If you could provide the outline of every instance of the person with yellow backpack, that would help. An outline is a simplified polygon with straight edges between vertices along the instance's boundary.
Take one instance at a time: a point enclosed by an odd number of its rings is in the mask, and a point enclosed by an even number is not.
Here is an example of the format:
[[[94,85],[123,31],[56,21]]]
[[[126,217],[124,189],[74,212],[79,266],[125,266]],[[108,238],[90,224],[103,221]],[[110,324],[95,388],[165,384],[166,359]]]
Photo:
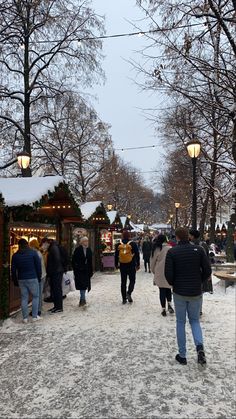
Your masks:
[[[122,236],[122,241],[116,245],[115,256],[115,265],[117,269],[120,268],[121,278],[121,292],[123,304],[126,304],[128,299],[128,302],[132,303],[133,300],[131,295],[134,289],[136,278],[136,271],[140,269],[140,257],[138,247],[136,243],[130,239],[130,234],[128,230],[124,230]],[[127,291],[127,279],[129,276],[129,285]]]

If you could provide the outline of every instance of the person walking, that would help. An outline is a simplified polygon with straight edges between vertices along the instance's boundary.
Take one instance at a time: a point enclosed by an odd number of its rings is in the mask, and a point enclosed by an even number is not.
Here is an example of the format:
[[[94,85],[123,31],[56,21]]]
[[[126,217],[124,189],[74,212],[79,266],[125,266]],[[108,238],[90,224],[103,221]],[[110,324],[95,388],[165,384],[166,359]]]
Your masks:
[[[91,278],[93,275],[92,254],[92,250],[89,247],[89,242],[88,237],[81,237],[79,246],[75,250],[72,259],[72,265],[74,273],[75,285],[76,289],[80,291],[80,299],[79,306],[83,306],[86,305],[86,290],[89,292],[91,289]]]
[[[200,245],[204,250],[210,262],[210,260],[209,249],[207,244],[205,241],[201,241],[200,238],[200,232],[197,230],[192,229],[189,231],[189,235],[190,243],[194,245]],[[202,291],[203,293],[208,292],[212,294],[213,292],[213,287],[212,280],[211,278],[203,282],[202,287]],[[202,297],[202,302],[200,310],[200,316],[202,316],[203,312],[203,299]]]
[[[42,254],[39,249],[40,249],[39,243],[37,239],[32,239],[34,240],[30,240],[29,244],[30,248],[36,251],[40,259],[41,263],[41,272],[42,270],[41,280],[39,283],[39,301],[38,316],[41,316],[42,308],[42,298],[44,286],[46,278],[46,269],[44,259]]]
[[[48,252],[47,255],[47,262],[46,271],[49,278],[51,292],[51,296],[54,304],[53,308],[48,311],[52,314],[63,312],[63,303],[62,282],[63,274],[65,271],[64,262],[63,264],[62,255],[58,243],[54,240],[45,237],[42,241],[42,246],[44,250]]]
[[[167,308],[169,313],[173,314],[174,311],[171,305],[172,295],[171,288],[170,284],[166,281],[164,270],[165,272],[165,263],[166,255],[171,246],[167,243],[167,239],[165,235],[159,233],[159,236],[155,239],[153,243],[151,259],[150,263],[151,267],[151,270],[154,275],[154,285],[157,285],[159,288],[159,296],[162,309],[161,315],[165,317],[167,315],[166,310],[166,301],[167,303]]]
[[[136,271],[140,269],[140,257],[138,247],[136,243],[130,239],[130,235],[129,231],[125,230],[122,235],[122,242],[116,245],[115,254],[115,265],[117,269],[120,268],[121,280],[121,290],[122,300],[123,304],[126,304],[128,299],[129,304],[133,302],[132,296],[131,296],[134,289],[136,278]],[[129,281],[128,292],[127,289],[127,279],[129,276]]]
[[[36,321],[40,319],[38,315],[39,303],[39,282],[41,281],[42,273],[41,262],[37,252],[29,247],[27,240],[21,238],[18,243],[19,248],[17,252],[12,256],[11,269],[12,278],[15,285],[20,287],[21,295],[21,307],[23,319],[24,324],[28,322],[29,311],[28,309],[29,299],[29,295],[32,294],[32,320]]]
[[[176,316],[176,328],[177,340],[179,351],[175,358],[180,364],[187,365],[186,352],[186,337],[185,326],[187,313],[193,337],[197,352],[197,359],[200,366],[206,366],[206,360],[203,343],[203,337],[200,322],[200,310],[202,298],[202,283],[211,276],[211,267],[205,252],[201,246],[193,245],[189,242],[189,233],[187,228],[178,227],[175,232],[178,244],[167,252],[165,266],[165,276],[168,282],[173,288],[174,300]]]
[[[143,258],[144,262],[145,272],[147,272],[147,267],[150,274],[151,273],[150,264],[150,260],[152,249],[152,244],[148,236],[146,236],[143,242],[142,247]]]

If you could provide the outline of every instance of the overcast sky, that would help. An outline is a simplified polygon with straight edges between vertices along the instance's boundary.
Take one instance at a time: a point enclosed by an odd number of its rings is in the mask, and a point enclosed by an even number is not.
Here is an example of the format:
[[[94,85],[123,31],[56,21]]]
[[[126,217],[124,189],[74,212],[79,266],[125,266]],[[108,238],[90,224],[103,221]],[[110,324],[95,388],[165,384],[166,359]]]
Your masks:
[[[107,80],[105,86],[95,86],[93,91],[98,97],[98,101],[95,106],[101,118],[106,122],[112,125],[111,132],[114,143],[117,148],[158,144],[162,143],[158,139],[150,122],[146,120],[142,109],[152,108],[159,105],[157,95],[152,95],[146,92],[140,92],[139,88],[134,81],[136,74],[131,65],[126,60],[134,59],[139,61],[139,57],[135,51],[137,51],[144,46],[144,37],[126,37],[104,40],[104,52],[106,57],[103,63],[103,67],[105,71]],[[98,14],[105,15],[106,19],[106,35],[130,32],[136,31],[128,21],[137,21],[143,18],[143,14],[135,5],[135,0],[93,0],[93,6]],[[126,161],[130,161],[135,166],[145,172],[151,170],[157,166],[163,164],[160,146],[155,149],[149,149],[137,151],[132,151],[120,152],[122,156]],[[143,30],[148,30],[148,24],[144,22],[138,22]],[[151,184],[150,174],[145,174],[145,179]]]

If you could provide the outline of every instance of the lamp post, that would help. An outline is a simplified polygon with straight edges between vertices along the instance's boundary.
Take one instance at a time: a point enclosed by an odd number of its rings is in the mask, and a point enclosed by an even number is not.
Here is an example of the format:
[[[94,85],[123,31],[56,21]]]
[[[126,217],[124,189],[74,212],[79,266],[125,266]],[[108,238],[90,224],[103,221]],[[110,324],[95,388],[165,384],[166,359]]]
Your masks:
[[[171,236],[173,233],[173,214],[170,214],[171,230]]]
[[[178,212],[180,205],[180,203],[176,202],[175,205],[175,230],[178,226]]]
[[[29,167],[30,163],[30,157],[29,153],[23,151],[17,154],[17,158],[15,158],[5,164],[6,165],[0,166],[0,170],[3,170],[13,165],[13,164],[18,163],[19,167],[23,170],[27,169]]]
[[[192,193],[192,214],[191,219],[192,223],[192,227],[195,231],[197,228],[197,200],[196,181],[196,177],[197,179],[196,172],[196,167],[197,159],[200,153],[201,149],[201,143],[197,140],[193,140],[189,142],[186,145],[188,153],[192,161],[192,178],[193,182]]]

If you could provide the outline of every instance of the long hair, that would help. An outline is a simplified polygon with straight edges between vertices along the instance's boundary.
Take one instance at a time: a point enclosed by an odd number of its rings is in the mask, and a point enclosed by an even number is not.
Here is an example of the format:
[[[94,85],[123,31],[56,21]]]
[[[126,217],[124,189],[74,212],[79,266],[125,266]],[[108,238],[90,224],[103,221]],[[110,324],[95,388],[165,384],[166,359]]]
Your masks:
[[[159,248],[161,251],[163,246],[163,243],[167,242],[167,239],[165,235],[161,234],[159,234],[157,238],[154,240],[152,248],[152,257],[154,253],[157,248]]]

